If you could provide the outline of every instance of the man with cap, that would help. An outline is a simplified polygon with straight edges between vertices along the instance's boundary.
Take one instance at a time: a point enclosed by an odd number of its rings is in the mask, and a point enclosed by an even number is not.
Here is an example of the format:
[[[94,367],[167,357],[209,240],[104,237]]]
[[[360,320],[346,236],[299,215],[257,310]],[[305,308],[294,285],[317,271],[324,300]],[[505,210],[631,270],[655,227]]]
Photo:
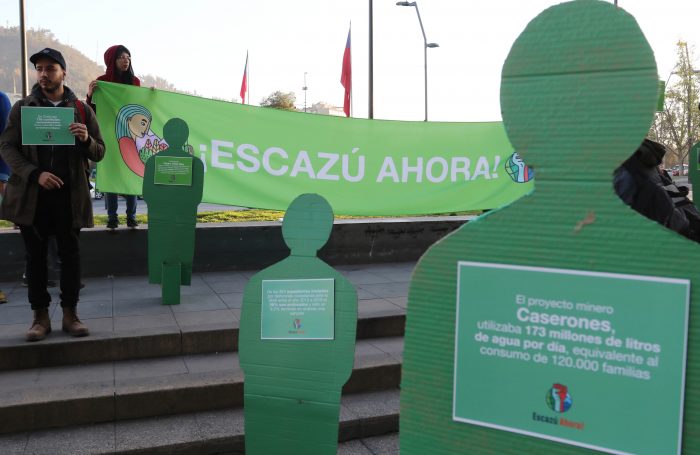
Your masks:
[[[61,264],[60,285],[61,306],[63,311],[62,330],[74,336],[85,336],[89,334],[88,327],[78,319],[76,310],[80,288],[79,232],[81,228],[94,226],[86,167],[87,160],[100,161],[104,156],[105,148],[94,113],[90,107],[79,101],[71,89],[64,85],[66,74],[66,63],[61,53],[54,49],[46,48],[31,56],[30,61],[35,65],[37,82],[32,88],[30,95],[16,103],[12,108],[6,130],[0,137],[0,154],[12,170],[0,208],[0,218],[13,222],[19,226],[26,248],[28,275],[28,299],[34,314],[33,324],[26,335],[27,341],[39,341],[52,331],[48,310],[52,298],[47,291],[47,242],[49,236],[55,235]],[[65,107],[74,109],[74,120],[67,128],[74,137],[74,145],[23,145],[21,111],[23,106],[42,107]]]

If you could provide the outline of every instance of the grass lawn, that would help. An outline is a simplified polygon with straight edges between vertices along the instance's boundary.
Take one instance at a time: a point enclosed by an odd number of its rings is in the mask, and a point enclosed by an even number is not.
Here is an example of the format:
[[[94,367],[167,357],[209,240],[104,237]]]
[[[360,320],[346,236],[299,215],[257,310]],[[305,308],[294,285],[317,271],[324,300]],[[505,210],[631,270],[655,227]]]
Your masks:
[[[258,221],[277,221],[285,215],[283,211],[252,209],[250,210],[226,211],[215,211],[198,213],[197,218],[198,223],[249,222]],[[103,226],[107,224],[107,215],[94,215],[94,222],[95,226]],[[140,224],[147,224],[148,219],[146,214],[137,214],[137,222]],[[479,210],[475,212],[462,212],[443,214],[441,215],[477,215],[481,213]],[[0,219],[0,229],[5,228],[12,228],[12,223]],[[336,216],[340,219],[372,218],[374,217]],[[119,224],[126,224],[125,215],[119,215]]]

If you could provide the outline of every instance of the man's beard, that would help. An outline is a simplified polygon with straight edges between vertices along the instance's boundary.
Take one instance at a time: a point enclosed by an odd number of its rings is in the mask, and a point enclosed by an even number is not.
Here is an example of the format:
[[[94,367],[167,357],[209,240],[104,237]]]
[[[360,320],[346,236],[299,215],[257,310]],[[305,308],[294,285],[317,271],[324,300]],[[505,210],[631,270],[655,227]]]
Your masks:
[[[51,93],[57,92],[56,91],[61,87],[62,83],[63,82],[55,82],[47,81],[43,83],[46,85],[43,85],[40,83],[41,88],[46,92]]]

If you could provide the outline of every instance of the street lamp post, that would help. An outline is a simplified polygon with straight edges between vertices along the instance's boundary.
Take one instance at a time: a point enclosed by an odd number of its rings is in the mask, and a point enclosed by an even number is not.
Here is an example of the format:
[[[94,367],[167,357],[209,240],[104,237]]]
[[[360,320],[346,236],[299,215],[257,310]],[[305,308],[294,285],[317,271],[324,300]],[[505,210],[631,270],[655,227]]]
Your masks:
[[[19,0],[20,24],[20,42],[21,50],[20,55],[21,63],[20,63],[22,83],[22,96],[25,97],[28,95],[28,79],[27,56],[26,28],[25,25],[25,9],[24,0]]]
[[[307,72],[304,72],[304,84],[302,88],[302,89],[304,92],[304,112],[307,112],[307,92],[308,88],[307,84],[306,79]]]
[[[425,116],[424,121],[428,121],[428,92],[427,53],[427,48],[436,48],[440,46],[436,43],[428,43],[422,22],[418,7],[417,2],[412,2],[402,1],[395,4],[398,6],[402,6],[415,7],[420,26],[424,41],[424,79],[425,101]]]

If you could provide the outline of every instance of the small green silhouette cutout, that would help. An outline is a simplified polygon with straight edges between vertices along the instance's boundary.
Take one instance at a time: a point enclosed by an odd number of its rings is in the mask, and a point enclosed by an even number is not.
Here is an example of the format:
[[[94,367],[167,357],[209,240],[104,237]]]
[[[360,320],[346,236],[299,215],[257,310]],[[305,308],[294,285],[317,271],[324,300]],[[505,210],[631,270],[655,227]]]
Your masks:
[[[239,340],[240,364],[245,374],[244,399],[246,453],[254,455],[297,454],[336,454],[337,447],[341,390],[353,369],[357,314],[357,295],[354,286],[337,271],[317,257],[317,252],[328,240],[333,222],[333,213],[327,201],[317,194],[304,194],[294,200],[286,212],[282,228],[283,237],[291,252],[290,256],[253,276],[245,288],[241,318]],[[264,280],[301,280],[334,278],[335,290],[335,340],[281,340],[261,339],[262,284]]]
[[[580,0],[551,7],[532,20],[514,44],[502,70],[501,103],[504,124],[511,143],[538,175],[534,192],[501,209],[486,214],[434,245],[421,259],[415,271],[409,293],[401,397],[400,430],[401,453],[409,455],[470,454],[585,454],[591,450],[452,420],[455,350],[455,324],[458,260],[691,279],[691,301],[683,441],[683,453],[700,454],[699,343],[700,318],[694,316],[700,296],[700,250],[688,240],[627,208],[613,192],[612,172],[636,150],[650,128],[657,102],[657,71],[652,50],[632,16],[608,2]],[[517,389],[518,377],[494,379]],[[643,436],[638,428],[626,428],[622,421],[618,430]],[[612,395],[608,403],[612,406],[625,406]]]
[[[143,185],[143,196],[148,205],[148,261],[149,283],[162,283],[162,304],[180,304],[180,285],[190,285],[194,252],[197,206],[201,202],[203,189],[204,167],[202,162],[183,151],[189,135],[189,128],[182,119],[173,118],[166,123],[163,130],[164,140],[168,143],[168,148],[150,157],[146,164]],[[156,172],[156,158],[175,157],[190,158],[192,165],[191,171],[192,175],[191,185],[173,185],[155,184],[154,179]]]

